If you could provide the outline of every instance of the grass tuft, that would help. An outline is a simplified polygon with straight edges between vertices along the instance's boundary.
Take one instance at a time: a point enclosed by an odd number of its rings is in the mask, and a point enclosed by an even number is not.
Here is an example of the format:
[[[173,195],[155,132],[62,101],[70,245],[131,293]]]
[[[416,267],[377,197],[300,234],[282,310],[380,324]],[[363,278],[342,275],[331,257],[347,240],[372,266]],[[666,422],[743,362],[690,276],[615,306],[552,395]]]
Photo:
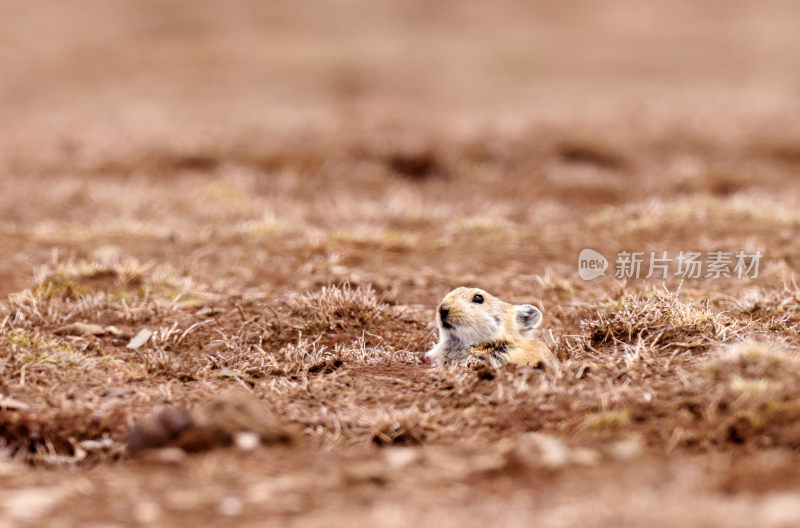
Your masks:
[[[641,342],[656,349],[675,347],[686,349],[706,348],[714,344],[731,341],[742,333],[745,327],[740,321],[724,313],[716,313],[711,310],[709,300],[692,300],[685,302],[680,300],[677,292],[672,293],[627,294],[615,301],[609,303],[591,318],[581,323],[592,345],[625,343],[634,344]]]

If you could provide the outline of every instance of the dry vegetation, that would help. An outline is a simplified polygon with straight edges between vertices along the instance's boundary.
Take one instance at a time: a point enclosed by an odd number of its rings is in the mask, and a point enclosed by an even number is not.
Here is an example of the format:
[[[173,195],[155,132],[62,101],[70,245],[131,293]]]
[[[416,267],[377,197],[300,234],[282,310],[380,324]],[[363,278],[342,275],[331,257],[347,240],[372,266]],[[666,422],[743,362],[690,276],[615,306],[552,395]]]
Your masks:
[[[0,526],[377,526],[798,526],[800,514],[800,288],[794,271],[800,261],[798,81],[796,7],[787,2],[624,2],[524,3],[507,0],[497,9],[461,3],[347,3],[321,17],[287,2],[238,2],[223,14],[208,1],[177,8],[158,2],[71,0],[45,14],[20,3],[1,1],[0,31],[15,44],[0,59],[0,320]],[[539,337],[549,342],[559,360],[540,369],[478,365],[451,370],[431,368],[422,355],[437,340],[433,309],[446,291],[461,284],[475,284],[511,301],[536,303],[546,315]],[[763,251],[758,278],[616,280],[609,275],[586,283],[576,273],[576,256],[587,247],[612,257],[619,251]]]

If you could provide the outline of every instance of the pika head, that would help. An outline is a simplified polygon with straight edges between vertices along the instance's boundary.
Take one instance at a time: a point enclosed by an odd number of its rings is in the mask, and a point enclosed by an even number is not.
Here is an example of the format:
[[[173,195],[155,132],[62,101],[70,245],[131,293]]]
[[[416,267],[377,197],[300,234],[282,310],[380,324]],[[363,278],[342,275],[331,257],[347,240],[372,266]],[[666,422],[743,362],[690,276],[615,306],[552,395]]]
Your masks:
[[[541,346],[547,347],[542,343],[528,340],[523,336],[523,332],[534,329],[542,323],[542,313],[538,308],[530,304],[514,305],[503,301],[481,289],[465,287],[459,287],[447,294],[438,307],[436,316],[440,339],[437,345],[425,355],[440,366],[456,364],[463,365],[472,357],[485,359],[491,358],[499,362],[512,362],[522,364],[535,364],[541,361]]]

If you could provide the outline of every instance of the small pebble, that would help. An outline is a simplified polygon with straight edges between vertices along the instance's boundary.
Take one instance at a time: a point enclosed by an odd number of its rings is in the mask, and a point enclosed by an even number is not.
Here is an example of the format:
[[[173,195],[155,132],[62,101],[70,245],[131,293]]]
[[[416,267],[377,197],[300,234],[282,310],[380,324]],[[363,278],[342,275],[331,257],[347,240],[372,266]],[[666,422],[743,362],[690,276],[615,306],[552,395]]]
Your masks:
[[[244,431],[234,434],[234,444],[237,449],[244,451],[251,451],[257,448],[261,442],[259,435],[249,431]]]
[[[128,343],[127,348],[130,349],[135,350],[139,348],[145,344],[149,340],[153,333],[150,329],[144,328]]]

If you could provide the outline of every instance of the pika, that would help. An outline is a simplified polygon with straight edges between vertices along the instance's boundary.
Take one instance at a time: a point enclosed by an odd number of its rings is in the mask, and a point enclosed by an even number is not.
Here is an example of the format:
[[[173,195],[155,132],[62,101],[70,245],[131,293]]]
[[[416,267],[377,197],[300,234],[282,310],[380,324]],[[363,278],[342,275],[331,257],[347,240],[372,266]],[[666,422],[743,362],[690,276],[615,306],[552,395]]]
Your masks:
[[[546,344],[540,341],[527,339],[522,333],[540,326],[543,313],[533,305],[513,305],[497,298],[481,289],[465,287],[458,287],[446,295],[437,310],[437,322],[440,340],[425,356],[431,359],[437,366],[464,365],[472,358],[487,360],[498,363],[512,363],[523,366],[537,366],[552,356]]]

